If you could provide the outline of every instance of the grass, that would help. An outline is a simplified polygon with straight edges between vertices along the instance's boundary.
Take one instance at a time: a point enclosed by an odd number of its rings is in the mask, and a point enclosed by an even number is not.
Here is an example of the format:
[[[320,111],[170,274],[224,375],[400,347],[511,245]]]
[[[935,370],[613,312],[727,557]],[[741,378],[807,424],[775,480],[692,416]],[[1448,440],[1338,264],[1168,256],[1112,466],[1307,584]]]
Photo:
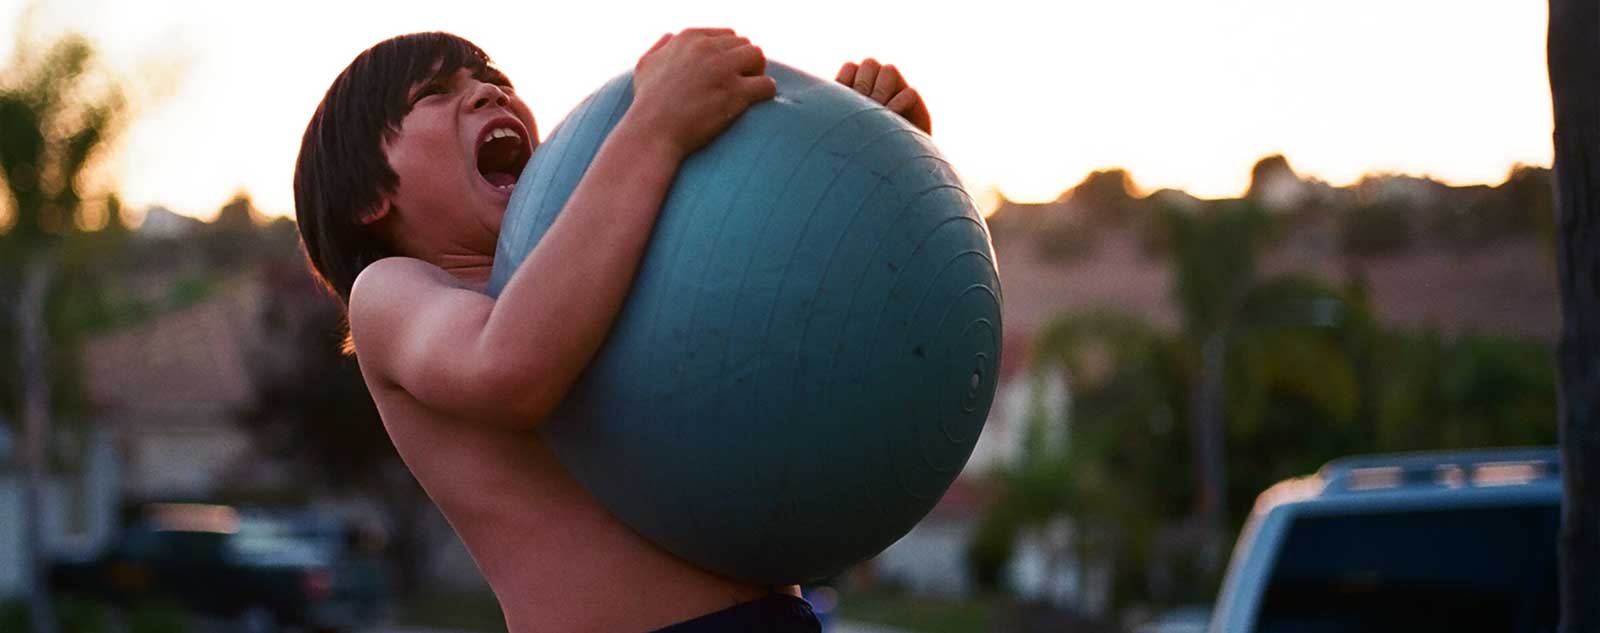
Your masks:
[[[506,628],[499,605],[491,592],[453,592],[429,594],[403,600],[396,617],[397,623],[402,625],[490,633],[506,633]]]
[[[836,618],[895,627],[911,633],[980,633],[987,630],[996,600],[991,596],[979,596],[966,600],[924,598],[882,591],[850,591],[841,593],[839,604],[832,615]],[[402,625],[490,633],[505,633],[506,629],[497,601],[489,592],[452,592],[430,594],[403,601],[396,622]]]
[[[836,618],[895,627],[917,633],[980,633],[987,630],[996,600],[991,596],[978,596],[965,600],[941,599],[910,596],[898,593],[850,591],[841,593],[839,605],[832,615]]]

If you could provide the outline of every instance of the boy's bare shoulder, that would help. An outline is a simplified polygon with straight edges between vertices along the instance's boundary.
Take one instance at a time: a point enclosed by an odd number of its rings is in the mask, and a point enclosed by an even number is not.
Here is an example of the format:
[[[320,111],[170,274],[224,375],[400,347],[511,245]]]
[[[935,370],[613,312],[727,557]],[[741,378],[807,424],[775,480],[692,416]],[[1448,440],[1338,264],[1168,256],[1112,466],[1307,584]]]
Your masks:
[[[410,257],[387,257],[366,266],[353,282],[348,307],[348,318],[358,353],[381,352],[388,346],[383,341],[405,331],[404,322],[406,317],[466,288],[459,280],[434,264]]]
[[[384,258],[365,267],[358,275],[352,285],[349,308],[353,321],[359,313],[385,312],[396,305],[407,305],[423,296],[441,291],[464,288],[463,284],[456,278],[437,266],[419,259],[395,256]]]
[[[352,286],[351,303],[353,308],[360,295],[370,298],[390,295],[394,292],[419,285],[430,286],[461,287],[460,282],[448,273],[434,264],[412,257],[391,256],[379,260],[366,266],[357,276]]]

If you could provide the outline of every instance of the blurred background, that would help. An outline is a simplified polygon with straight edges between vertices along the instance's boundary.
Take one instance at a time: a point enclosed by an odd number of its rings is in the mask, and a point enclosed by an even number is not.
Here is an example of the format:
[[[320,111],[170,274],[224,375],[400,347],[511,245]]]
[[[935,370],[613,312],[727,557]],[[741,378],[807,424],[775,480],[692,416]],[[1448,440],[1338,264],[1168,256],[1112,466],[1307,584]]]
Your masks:
[[[1544,3],[1355,1],[1319,6],[1263,1],[1064,3],[1049,10],[1004,1],[954,10],[892,3],[761,10],[735,3],[664,3],[661,8],[437,6],[401,3],[0,3],[0,482],[0,632],[28,630],[29,595],[48,594],[61,631],[263,630],[382,623],[377,630],[504,631],[496,603],[463,547],[394,453],[352,360],[338,354],[340,312],[307,275],[293,223],[291,174],[301,132],[330,80],[363,48],[403,31],[450,30],[482,44],[518,84],[546,132],[591,89],[626,67],[660,34],[693,25],[732,25],[776,58],[823,76],[867,55],[897,64],[930,103],[938,142],[985,204],[1006,296],[1002,381],[984,433],[965,471],[922,524],[878,557],[806,593],[834,631],[1190,631],[1204,628],[1238,537],[1264,489],[1341,457],[1374,453],[1554,445],[1557,396],[1551,354],[1558,332]],[[24,573],[31,555],[51,569],[45,588]],[[214,580],[175,589],[173,577]]]

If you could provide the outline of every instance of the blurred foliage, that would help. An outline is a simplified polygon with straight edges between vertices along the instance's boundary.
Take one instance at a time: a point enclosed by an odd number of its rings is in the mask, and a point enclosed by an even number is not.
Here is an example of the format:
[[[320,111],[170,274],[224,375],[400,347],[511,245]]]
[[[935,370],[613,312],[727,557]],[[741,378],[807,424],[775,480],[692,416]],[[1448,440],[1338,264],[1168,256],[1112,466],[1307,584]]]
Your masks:
[[[79,345],[87,334],[111,319],[117,308],[107,299],[106,280],[96,272],[102,253],[118,248],[126,233],[120,226],[121,205],[114,197],[87,192],[86,177],[122,126],[125,104],[118,82],[98,67],[93,49],[82,36],[70,34],[48,43],[33,42],[27,28],[20,28],[14,55],[0,74],[0,189],[4,190],[7,215],[0,221],[0,305],[5,306],[0,321],[0,417],[10,421],[19,418],[20,369],[17,362],[18,316],[14,310],[26,267],[36,265],[55,267],[55,282],[46,295],[43,317],[50,343],[47,349],[52,388],[50,405],[58,425],[68,428],[82,427],[86,408],[76,360]],[[90,209],[103,212],[108,229],[88,230]]]
[[[1088,224],[1100,226],[1124,226],[1132,220],[1136,211],[1137,199],[1134,194],[1135,186],[1129,173],[1121,168],[1092,172],[1066,194],[1067,199],[1078,205],[1082,216]]]
[[[1253,203],[1241,200],[1229,200],[1206,205],[1198,213],[1164,206],[1161,211],[1167,243],[1171,249],[1168,256],[1173,273],[1172,298],[1181,315],[1187,335],[1197,341],[1225,327],[1256,280],[1258,255],[1273,236],[1277,228],[1265,211]]]
[[[1401,251],[1413,245],[1415,238],[1414,220],[1403,205],[1388,203],[1359,204],[1349,210],[1341,220],[1338,239],[1341,250],[1346,253],[1362,255],[1374,255]]]
[[[1252,171],[1250,186],[1242,201],[1263,205],[1276,222],[1277,234],[1266,236],[1269,243],[1296,234],[1335,244],[1344,255],[1367,256],[1405,252],[1419,248],[1470,249],[1510,238],[1536,236],[1553,245],[1555,228],[1550,169],[1516,164],[1500,185],[1451,186],[1424,178],[1387,174],[1368,175],[1354,185],[1338,188],[1296,175],[1282,155],[1271,155],[1258,161]],[[1179,191],[1163,190],[1140,198],[1130,174],[1121,168],[1094,172],[1052,202],[1036,204],[1015,203],[1002,198],[989,221],[996,233],[1024,232],[1043,256],[1059,261],[1093,256],[1104,237],[1114,232],[1131,231],[1147,255],[1166,256],[1172,244],[1166,220],[1174,199],[1183,198],[1203,208],[1210,206]]]
[[[477,633],[503,633],[507,630],[500,606],[492,591],[477,591],[431,592],[412,596],[401,603],[396,618],[398,624],[405,626],[439,630],[466,631]]]
[[[1044,214],[1029,228],[1042,255],[1055,260],[1070,260],[1092,255],[1098,246],[1100,234],[1107,229],[1120,229],[1140,220],[1147,205],[1134,195],[1134,184],[1127,171],[1120,169],[1092,172],[1081,182],[1066,192],[1055,203],[1039,207],[1055,210]]]
[[[130,606],[126,612],[126,633],[186,633],[190,628],[190,616],[177,604],[165,601],[150,601]]]
[[[423,529],[432,505],[395,450],[364,381],[356,359],[340,352],[345,319],[341,306],[314,280],[296,248],[281,248],[276,259],[258,269],[265,288],[257,348],[249,351],[254,361],[250,366],[253,401],[235,413],[235,423],[251,436],[257,453],[290,467],[296,489],[308,494],[356,495],[374,500],[387,516],[387,557],[394,564],[401,592],[410,596],[423,588],[420,583],[428,552]]]
[[[1425,211],[1430,237],[1448,246],[1459,248],[1478,247],[1508,236],[1542,234],[1549,242],[1554,240],[1554,212],[1551,176],[1549,169],[1519,165],[1512,169],[1504,183],[1495,187],[1482,186],[1453,188],[1445,202]]]
[[[167,602],[153,601],[122,607],[115,607],[100,601],[73,596],[57,596],[54,605],[58,633],[184,633],[191,629],[189,616],[179,607]],[[22,599],[0,603],[0,631],[8,632],[29,630],[29,616],[26,603]]]
[[[1544,345],[1489,337],[1466,337],[1447,342],[1434,333],[1388,335],[1372,387],[1375,418],[1375,450],[1461,449],[1488,446],[1537,445],[1554,443],[1556,414],[1555,381],[1550,349]]]
[[[0,169],[10,201],[11,225],[5,236],[10,259],[47,245],[54,239],[79,229],[83,222],[84,184],[81,177],[110,139],[119,131],[125,102],[118,84],[108,80],[94,65],[95,52],[84,37],[72,33],[46,46],[42,52],[22,38],[0,86]]]
[[[71,597],[62,597],[57,599],[54,607],[57,624],[57,631],[61,633],[110,633],[111,629],[110,607],[100,603]],[[0,631],[29,631],[30,616],[25,600],[17,599],[0,604]]]
[[[841,593],[837,608],[833,615],[838,618],[893,627],[897,629],[922,633],[977,633],[994,629],[991,625],[995,618],[997,605],[1004,600],[995,594],[982,594],[961,600],[943,599],[935,597],[919,597],[879,591],[850,591]]]
[[[1167,210],[1161,229],[1173,281],[1171,297],[1183,317],[1178,333],[1162,332],[1128,315],[1106,313],[1061,317],[1038,335],[1032,359],[1036,382],[1064,376],[1069,397],[1063,415],[1052,419],[1039,387],[1026,421],[1021,456],[996,473],[1004,492],[979,523],[967,556],[981,586],[997,587],[1017,533],[1068,516],[1073,524],[1073,553],[1079,562],[1110,561],[1113,571],[1113,608],[1137,604],[1176,604],[1210,600],[1220,579],[1196,565],[1192,514],[1198,501],[1194,446],[1194,392],[1200,381],[1202,346],[1215,335],[1223,343],[1222,412],[1228,526],[1238,529],[1261,491],[1279,480],[1312,472],[1331,459],[1357,453],[1551,444],[1556,441],[1554,376],[1546,344],[1473,336],[1447,340],[1436,334],[1382,330],[1360,287],[1339,288],[1295,276],[1261,278],[1255,260],[1279,230],[1273,218],[1247,201],[1221,201],[1191,211]]]
[[[293,462],[306,487],[360,488],[383,476],[383,466],[398,459],[363,381],[355,358],[343,355],[339,349],[342,311],[335,301],[319,289],[298,261],[285,261],[263,269],[262,278],[268,288],[259,318],[263,333],[259,349],[250,352],[258,360],[249,367],[255,390],[253,402],[237,413],[238,423],[251,435],[262,454]]]

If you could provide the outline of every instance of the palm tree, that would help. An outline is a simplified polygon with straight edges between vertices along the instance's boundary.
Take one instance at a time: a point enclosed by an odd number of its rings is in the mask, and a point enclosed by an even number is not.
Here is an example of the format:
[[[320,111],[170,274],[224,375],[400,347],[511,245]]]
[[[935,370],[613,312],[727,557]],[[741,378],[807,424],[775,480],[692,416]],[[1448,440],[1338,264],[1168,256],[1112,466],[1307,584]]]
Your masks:
[[[1230,502],[1230,491],[1239,492],[1246,504],[1263,482],[1314,469],[1319,451],[1281,451],[1282,443],[1301,445],[1307,434],[1327,430],[1303,420],[1290,429],[1267,429],[1268,407],[1280,395],[1291,395],[1328,424],[1352,423],[1364,404],[1362,379],[1377,328],[1368,307],[1355,296],[1311,279],[1293,275],[1262,277],[1256,263],[1277,229],[1272,217],[1248,199],[1216,202],[1196,212],[1163,209],[1163,225],[1171,251],[1173,271],[1171,294],[1181,316],[1180,343],[1190,371],[1187,405],[1197,496],[1191,520],[1201,534],[1201,564],[1209,574],[1220,570],[1231,524],[1247,506]],[[1230,466],[1226,458],[1229,445],[1250,450],[1251,459]],[[1255,474],[1241,472],[1245,486],[1230,485],[1229,474],[1242,469]],[[1308,460],[1282,462],[1284,456]]]
[[[1198,213],[1169,208],[1161,211],[1173,265],[1172,297],[1181,315],[1182,339],[1186,344],[1194,377],[1189,391],[1188,404],[1192,460],[1197,488],[1193,519],[1204,534],[1201,553],[1204,567],[1213,570],[1220,566],[1228,502],[1225,469],[1223,402],[1225,392],[1224,375],[1230,339],[1242,329],[1239,321],[1246,296],[1257,281],[1256,261],[1272,230],[1269,217],[1257,206],[1247,201],[1231,201],[1203,207]]]
[[[48,434],[52,396],[49,332],[44,312],[59,268],[58,253],[62,237],[77,230],[84,199],[78,187],[79,178],[118,128],[124,101],[114,85],[96,91],[90,79],[93,50],[81,36],[66,36],[35,58],[28,42],[19,40],[16,58],[4,74],[10,80],[0,85],[0,167],[13,218],[11,229],[0,238],[0,276],[0,293],[15,298],[19,381],[28,483],[24,496],[25,535],[31,579],[29,602],[34,633],[52,631],[54,623],[41,568],[40,498],[46,466],[44,448]],[[19,278],[9,271],[24,271]]]

